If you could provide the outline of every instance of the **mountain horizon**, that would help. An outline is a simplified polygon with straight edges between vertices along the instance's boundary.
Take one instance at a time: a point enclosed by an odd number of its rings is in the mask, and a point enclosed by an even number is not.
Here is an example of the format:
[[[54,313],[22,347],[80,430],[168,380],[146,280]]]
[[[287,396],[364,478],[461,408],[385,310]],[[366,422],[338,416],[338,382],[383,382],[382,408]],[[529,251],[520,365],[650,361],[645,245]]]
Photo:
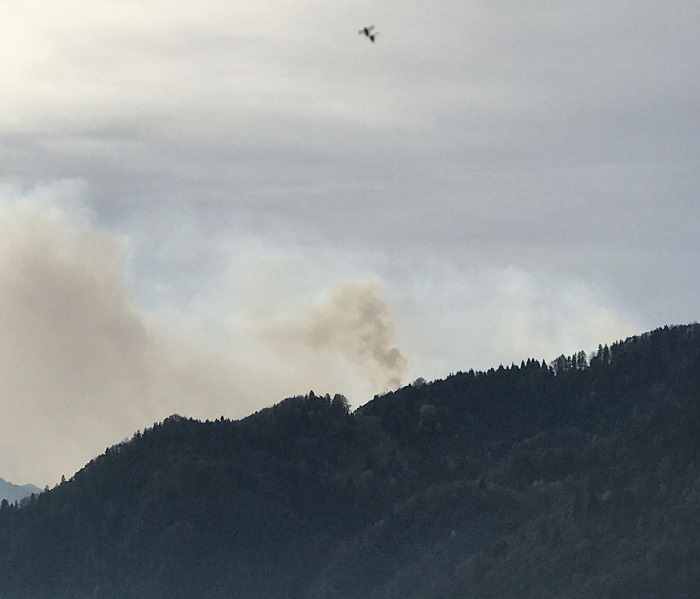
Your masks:
[[[12,483],[0,477],[0,501],[4,499],[11,503],[17,502],[33,494],[41,493],[42,490],[38,487],[32,484],[18,484]]]
[[[550,365],[530,358],[519,365],[458,373],[429,383],[421,381],[376,398],[351,413],[345,397],[311,394],[290,398],[241,420],[199,421],[175,415],[105,451],[67,481],[19,506],[3,506],[0,515],[0,595],[8,599],[167,598],[215,597],[319,599],[485,597],[497,598],[688,597],[700,591],[700,550],[697,511],[700,506],[700,439],[700,325],[665,327],[600,348],[589,361],[583,352],[558,358]]]

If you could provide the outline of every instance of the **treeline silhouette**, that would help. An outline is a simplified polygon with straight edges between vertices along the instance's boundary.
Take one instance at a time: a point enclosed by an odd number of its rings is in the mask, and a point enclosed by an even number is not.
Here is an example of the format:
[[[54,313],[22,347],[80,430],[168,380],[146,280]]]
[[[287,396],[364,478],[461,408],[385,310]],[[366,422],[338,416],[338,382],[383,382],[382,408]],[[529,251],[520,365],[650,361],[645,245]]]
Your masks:
[[[0,599],[261,598],[318,599],[545,598],[700,597],[700,325],[663,328],[586,353],[559,357],[550,364],[534,359],[484,372],[461,372],[429,384],[423,380],[379,397],[352,413],[344,396],[310,395],[289,399],[242,420],[197,421],[175,415],[104,452],[68,481],[18,504],[0,505]]]

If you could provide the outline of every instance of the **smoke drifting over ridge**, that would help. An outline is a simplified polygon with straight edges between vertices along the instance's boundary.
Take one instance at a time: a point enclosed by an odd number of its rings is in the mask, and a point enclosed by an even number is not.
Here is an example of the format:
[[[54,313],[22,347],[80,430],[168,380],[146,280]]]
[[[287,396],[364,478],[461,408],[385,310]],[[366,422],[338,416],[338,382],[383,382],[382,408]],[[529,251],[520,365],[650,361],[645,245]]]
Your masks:
[[[373,383],[383,389],[400,386],[406,372],[407,360],[401,352],[394,344],[394,324],[389,307],[381,297],[378,284],[370,283],[343,284],[332,290],[326,302],[314,308],[304,328],[304,338],[306,343],[316,351],[334,351],[366,369]]]
[[[105,447],[174,412],[200,418],[241,417],[289,396],[310,391],[345,393],[355,405],[414,376],[439,376],[452,366],[488,366],[497,361],[579,349],[602,339],[613,340],[640,328],[625,321],[591,290],[566,280],[541,279],[517,270],[497,270],[476,276],[429,265],[410,294],[416,303],[390,305],[383,299],[382,284],[398,285],[383,277],[364,280],[373,269],[360,265],[329,281],[328,272],[337,270],[338,258],[287,247],[224,245],[220,256],[231,261],[231,268],[200,278],[178,259],[191,257],[192,248],[207,247],[203,236],[182,240],[182,231],[159,233],[150,226],[122,237],[97,226],[80,182],[61,182],[23,192],[0,186],[0,477],[19,482],[50,483],[76,470]],[[138,275],[146,289],[130,286],[136,256],[146,260],[162,247],[168,249]],[[465,342],[460,345],[464,354],[458,361],[441,330],[463,340],[479,338],[479,355]],[[198,289],[193,301],[173,288],[176,277]],[[212,256],[205,253],[194,261],[198,270],[208,265]],[[409,372],[403,347],[409,347],[415,369]],[[449,289],[442,301],[435,291],[437,283]],[[398,321],[401,316],[401,351],[395,335]],[[173,226],[173,216],[163,224]]]
[[[182,396],[205,393],[216,398],[227,386],[225,380],[204,381],[197,368],[203,361],[199,355],[185,355],[163,335],[155,332],[130,302],[124,282],[123,246],[114,237],[73,225],[61,212],[44,205],[0,205],[0,341],[0,395],[3,405],[3,417],[0,423],[0,472],[12,480],[52,481],[63,472],[69,474],[98,451],[163,415],[163,409],[172,401],[172,412],[182,406]]]
[[[128,241],[92,226],[89,213],[72,201],[77,188],[61,184],[21,198],[0,199],[0,331],[0,475],[10,480],[46,483],[71,474],[105,447],[174,412],[204,418],[221,416],[239,417],[291,395],[313,389],[348,394],[349,388],[379,391],[399,383],[405,366],[404,356],[393,346],[393,322],[376,284],[343,284],[331,292],[327,302],[292,315],[286,335],[269,337],[269,322],[248,316],[240,327],[227,330],[223,347],[180,326],[177,318],[158,319],[137,307],[126,284]]]
[[[592,288],[567,277],[547,276],[512,268],[471,271],[445,266],[442,261],[424,263],[418,278],[408,272],[383,272],[362,256],[339,253],[254,236],[242,239],[231,233],[213,240],[199,222],[181,221],[172,210],[162,210],[141,225],[110,232],[92,211],[88,186],[77,181],[65,181],[22,190],[0,183],[0,476],[16,482],[50,483],[75,471],[105,447],[174,412],[200,418],[241,417],[286,397],[310,391],[344,393],[357,405],[408,378],[440,376],[454,367],[486,367],[510,360],[592,348],[603,339],[611,341],[641,329]],[[384,298],[384,287],[391,290],[391,306]],[[410,348],[410,369],[405,358]]]

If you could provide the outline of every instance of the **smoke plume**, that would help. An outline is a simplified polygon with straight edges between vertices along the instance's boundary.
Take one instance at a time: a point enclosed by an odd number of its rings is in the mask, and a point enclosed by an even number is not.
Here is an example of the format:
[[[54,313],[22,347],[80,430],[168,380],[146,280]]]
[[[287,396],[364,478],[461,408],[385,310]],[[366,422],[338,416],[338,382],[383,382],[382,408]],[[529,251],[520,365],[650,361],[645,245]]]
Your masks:
[[[406,360],[393,345],[393,327],[389,310],[373,284],[343,285],[332,291],[327,301],[310,310],[300,305],[290,316],[285,335],[269,336],[269,329],[286,297],[282,289],[253,289],[253,296],[281,297],[264,319],[240,312],[236,324],[221,322],[219,338],[187,326],[185,312],[145,312],[134,301],[126,281],[128,241],[94,226],[89,213],[70,203],[80,190],[61,184],[18,198],[0,198],[0,476],[15,482],[50,483],[69,475],[108,446],[173,413],[202,418],[239,417],[289,396],[313,390],[346,393],[359,399],[400,382]]]
[[[124,280],[124,246],[113,236],[73,224],[61,213],[43,204],[0,204],[0,398],[3,416],[0,420],[0,471],[4,477],[16,481],[50,482],[80,466],[98,452],[144,426],[175,411],[210,412],[225,407],[225,399],[240,388],[222,359],[171,338],[137,311],[129,297]],[[197,409],[203,397],[207,410]]]
[[[405,357],[395,345],[394,334],[394,325],[389,307],[380,295],[380,288],[375,282],[342,284],[332,290],[326,301],[313,309],[302,329],[304,342],[316,352],[334,351],[338,353],[364,370],[373,384],[381,389],[394,388],[400,385],[404,377],[407,363]]]

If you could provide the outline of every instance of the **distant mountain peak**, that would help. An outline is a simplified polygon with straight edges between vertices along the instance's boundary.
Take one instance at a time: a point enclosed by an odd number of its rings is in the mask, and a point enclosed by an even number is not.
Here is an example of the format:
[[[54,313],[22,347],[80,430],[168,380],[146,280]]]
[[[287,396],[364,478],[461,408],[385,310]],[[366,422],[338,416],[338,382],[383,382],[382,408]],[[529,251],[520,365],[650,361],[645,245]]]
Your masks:
[[[33,493],[40,493],[41,489],[31,484],[19,485],[10,482],[0,477],[0,500],[5,499],[9,502],[12,503],[20,501],[24,498],[29,496]]]

